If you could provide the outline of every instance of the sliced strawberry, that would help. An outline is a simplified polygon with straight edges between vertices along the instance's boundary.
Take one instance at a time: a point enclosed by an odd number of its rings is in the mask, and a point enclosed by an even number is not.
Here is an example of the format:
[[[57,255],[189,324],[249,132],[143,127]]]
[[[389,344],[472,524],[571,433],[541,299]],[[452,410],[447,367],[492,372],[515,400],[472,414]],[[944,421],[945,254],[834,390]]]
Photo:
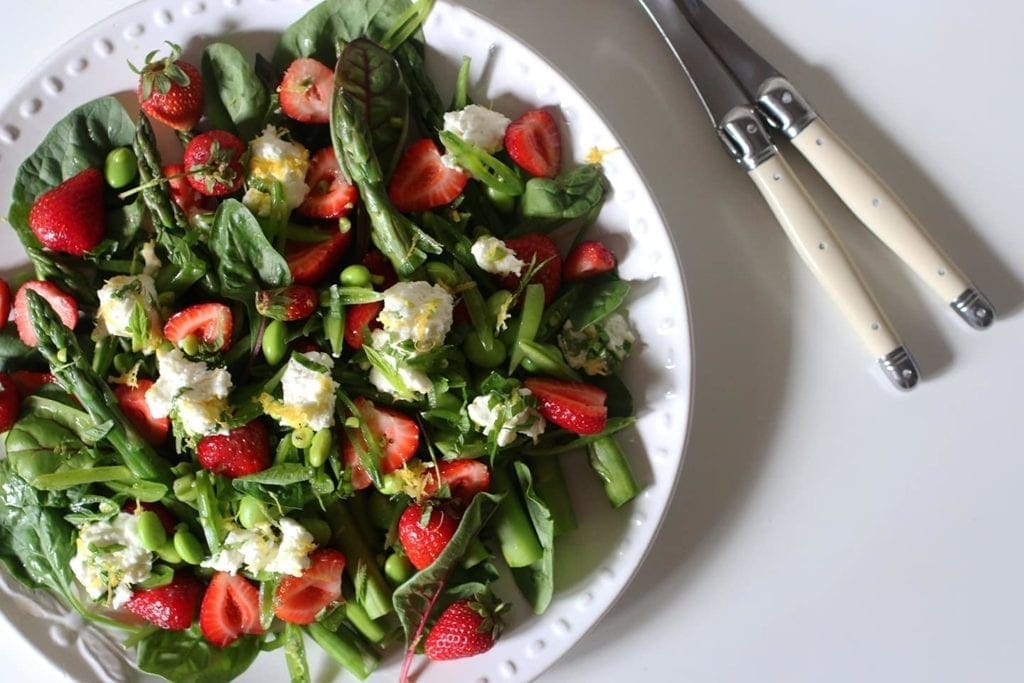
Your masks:
[[[537,265],[544,264],[533,275],[532,282],[541,284],[545,291],[545,305],[550,304],[557,294],[561,281],[562,259],[557,246],[547,235],[540,233],[531,233],[505,240],[506,247],[529,266],[531,262]],[[510,291],[517,291],[522,276],[511,274],[501,278],[502,287]],[[523,275],[527,274],[524,268]]]
[[[334,85],[334,73],[329,67],[314,59],[305,57],[294,60],[285,72],[278,90],[281,109],[288,117],[303,123],[325,124],[329,122],[331,97]]]
[[[0,279],[0,328],[5,326],[10,316],[12,300],[12,295],[9,286],[5,279]]]
[[[579,243],[570,251],[563,265],[563,278],[567,281],[577,281],[597,276],[612,271],[616,265],[615,255],[602,243],[598,241],[585,241]]]
[[[160,503],[130,500],[122,506],[122,511],[130,514],[134,514],[144,511],[150,511],[156,514],[165,530],[169,534],[173,534],[178,523],[177,519],[169,509]]]
[[[352,239],[352,231],[343,232],[335,228],[323,230],[325,240],[312,243],[304,242],[292,242],[287,245],[285,255],[294,283],[314,286],[318,284],[335,268],[339,265]]]
[[[11,429],[16,422],[19,416],[21,397],[10,375],[4,372],[0,372],[0,432],[6,432]]]
[[[146,393],[155,383],[149,379],[139,379],[135,387],[123,384],[114,385],[113,391],[121,411],[145,441],[154,446],[159,446],[165,441],[170,431],[170,421],[168,417],[156,418],[152,416],[145,398]]]
[[[208,586],[201,602],[199,620],[201,631],[208,641],[219,647],[226,647],[244,634],[262,634],[263,630],[260,620],[259,592],[256,586],[242,576],[217,571]]]
[[[165,630],[186,630],[192,625],[203,594],[203,586],[194,575],[186,571],[178,571],[169,584],[149,589],[137,589],[125,605],[126,610]]]
[[[38,344],[38,338],[31,323],[28,311],[28,299],[27,294],[29,290],[36,292],[47,301],[67,327],[74,329],[78,321],[78,308],[77,303],[73,297],[48,281],[38,280],[30,280],[22,285],[15,295],[14,308],[15,322],[19,337],[26,345],[34,347]]]
[[[393,472],[401,468],[417,451],[420,437],[418,425],[414,419],[395,409],[375,405],[365,398],[360,397],[353,399],[362,422],[374,437],[382,454],[380,464],[381,471],[385,474]],[[360,428],[347,428],[342,450],[343,461],[352,471],[352,482],[355,488],[362,489],[371,485],[370,477],[359,463],[359,456],[352,440],[356,440],[364,451],[367,447]]]
[[[39,196],[30,209],[28,220],[30,229],[45,249],[77,256],[81,256],[96,247],[103,240],[105,229],[105,218],[103,204],[104,180],[102,172],[96,168],[87,168]]]
[[[185,167],[180,164],[168,164],[161,167],[162,175],[168,179],[167,183],[169,191],[173,200],[182,210],[186,215],[190,216],[202,210],[203,195],[196,191],[185,177]]]
[[[346,561],[345,556],[337,550],[326,548],[321,548],[312,552],[309,556],[311,564],[299,577],[284,576],[278,586],[274,599],[275,615],[284,621],[296,624],[312,624],[320,612],[340,599],[342,594],[341,580]]]
[[[349,305],[346,310],[344,340],[350,347],[357,350],[362,348],[363,344],[369,340],[369,331],[382,327],[377,318],[383,309],[383,301]]]
[[[395,207],[404,212],[418,212],[449,204],[460,195],[468,182],[469,176],[459,169],[446,166],[443,162],[440,150],[432,139],[422,139],[408,148],[397,164],[389,184],[388,194]]]
[[[561,164],[561,142],[557,125],[550,113],[544,110],[534,110],[527,112],[507,126],[504,143],[505,148],[514,162],[533,176],[553,178],[558,175]]]
[[[439,488],[437,481],[439,475],[441,484],[446,485],[452,496],[465,504],[469,504],[477,493],[489,491],[490,483],[490,472],[486,464],[478,460],[466,459],[438,462],[436,466],[436,474],[433,468],[427,469],[430,476],[424,493],[432,496]]]
[[[284,321],[293,321],[307,319],[315,312],[319,304],[319,298],[315,289],[306,285],[293,284],[282,288],[257,291],[255,299],[256,310],[261,316]]]
[[[297,210],[301,215],[316,219],[335,219],[345,216],[351,211],[358,199],[358,190],[344,175],[336,158],[333,147],[325,147],[314,154],[310,161],[305,181],[310,190],[303,202]]]
[[[377,285],[380,290],[386,290],[398,282],[397,274],[390,260],[377,250],[370,250],[364,256],[361,262],[370,272],[372,276],[380,279]]]
[[[172,315],[164,325],[163,334],[166,339],[179,346],[186,337],[193,336],[210,352],[223,352],[231,346],[234,320],[230,307],[222,303],[208,302],[192,305]]]
[[[398,527],[398,536],[407,557],[412,565],[420,571],[434,562],[451,540],[458,526],[458,519],[450,512],[439,506],[431,506],[429,517],[425,516],[425,508],[414,503],[408,506],[399,518]]]
[[[147,115],[179,131],[190,131],[202,117],[204,101],[203,83],[200,72],[194,65],[179,59],[180,47],[171,43],[170,56],[154,61],[155,52],[147,55],[145,66],[136,72],[140,74],[137,96],[140,107]]]
[[[586,383],[540,377],[531,377],[525,380],[524,384],[538,399],[540,413],[549,421],[569,431],[579,434],[594,434],[603,430],[607,421],[606,392],[598,387]]]
[[[268,431],[261,419],[255,419],[247,424],[230,430],[226,435],[212,435],[203,437],[197,444],[196,451],[198,462],[205,469],[227,477],[237,477],[249,475],[266,469],[270,464],[270,444]]]
[[[211,130],[196,136],[189,141],[184,152],[184,166],[188,174],[184,177],[194,190],[202,195],[218,197],[231,194],[241,187],[245,173],[241,160],[247,149],[246,144],[232,133],[222,130]]]
[[[11,373],[11,377],[21,396],[26,397],[35,393],[44,385],[50,383],[55,383],[56,379],[51,373],[27,370],[16,370]]]

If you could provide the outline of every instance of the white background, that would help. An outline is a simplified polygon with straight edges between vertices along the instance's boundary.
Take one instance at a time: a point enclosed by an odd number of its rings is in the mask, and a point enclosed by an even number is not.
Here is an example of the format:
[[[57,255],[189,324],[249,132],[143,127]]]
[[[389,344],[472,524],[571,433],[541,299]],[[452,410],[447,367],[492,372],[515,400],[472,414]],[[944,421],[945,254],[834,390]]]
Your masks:
[[[654,550],[616,607],[543,681],[1007,681],[1024,679],[1024,550],[1021,542],[1024,416],[1019,392],[1024,376],[1024,234],[1021,212],[1024,102],[1019,53],[1024,6],[1005,0],[971,3],[936,0],[821,2],[817,0],[709,0],[710,5],[790,77],[840,134],[883,175],[995,304],[1002,318],[987,332],[970,331],[852,218],[792,150],[788,156],[832,220],[921,366],[925,380],[913,393],[899,394],[889,387],[795,255],[749,181],[721,153],[688,86],[637,5],[627,0],[473,0],[465,2],[539,50],[590,96],[637,161],[672,227],[690,298],[696,351],[693,425],[680,486]],[[5,37],[0,43],[0,92],[9,91],[27,71],[82,28],[129,4],[125,0],[49,0],[44,3],[4,3]],[[4,679],[37,681],[60,678],[15,636],[3,634]],[[682,176],[672,170],[680,156],[706,158],[707,174]]]

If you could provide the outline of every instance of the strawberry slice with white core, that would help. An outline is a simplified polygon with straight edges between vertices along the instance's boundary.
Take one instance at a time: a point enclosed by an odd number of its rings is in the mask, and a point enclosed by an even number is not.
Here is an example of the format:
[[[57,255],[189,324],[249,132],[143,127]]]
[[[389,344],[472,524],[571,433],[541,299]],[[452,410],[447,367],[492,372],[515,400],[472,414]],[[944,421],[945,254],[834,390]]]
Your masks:
[[[278,90],[280,103],[283,112],[290,118],[303,123],[325,124],[329,122],[331,97],[334,84],[334,73],[329,67],[312,58],[304,57],[293,61],[285,72]]]
[[[310,161],[305,181],[310,189],[303,202],[297,210],[301,215],[316,219],[336,219],[347,215],[353,208],[358,199],[358,190],[346,177],[340,167],[332,147],[325,147],[314,154]]]
[[[15,295],[14,308],[15,322],[19,337],[27,346],[35,347],[38,343],[38,338],[30,320],[28,309],[28,291],[33,291],[43,297],[55,311],[65,326],[73,329],[77,324],[79,315],[77,303],[73,297],[52,283],[41,280],[30,280],[22,285]]]
[[[507,152],[514,162],[533,176],[552,178],[558,175],[561,165],[561,143],[557,125],[551,114],[544,110],[535,110],[527,112],[510,124],[506,130],[504,144]]]
[[[586,383],[539,377],[532,377],[525,380],[524,384],[538,399],[539,411],[545,419],[567,430],[577,434],[596,434],[604,429],[607,421],[606,392],[599,387]]]
[[[209,642],[218,647],[226,647],[245,634],[259,634],[263,632],[260,620],[259,592],[256,586],[240,575],[234,575],[224,572],[216,572],[206,590],[200,608],[199,622],[202,633]]]
[[[460,169],[449,167],[443,163],[441,153],[437,145],[430,139],[422,139],[410,146],[397,164],[389,184],[388,193],[392,202],[401,212],[420,212],[451,203],[462,193],[470,177]]]
[[[170,421],[168,417],[154,418],[145,399],[145,394],[154,384],[153,380],[147,379],[139,379],[134,387],[124,384],[118,384],[113,387],[113,391],[121,411],[144,440],[151,445],[158,446],[165,441],[170,431]]]
[[[173,315],[166,322],[163,331],[164,337],[179,347],[186,338],[192,336],[209,351],[214,352],[226,351],[230,346],[233,329],[233,314],[227,305],[214,302],[206,302],[192,305]]]
[[[337,550],[326,548],[316,550],[309,555],[310,565],[300,576],[284,576],[279,584],[274,597],[275,615],[284,621],[296,624],[309,624],[314,622],[318,614],[342,597],[342,574],[346,563],[345,556]]]
[[[382,473],[387,474],[398,470],[414,455],[419,445],[419,429],[415,420],[402,412],[388,407],[376,406],[370,401],[359,396],[353,401],[359,413],[360,419],[368,428],[381,452],[380,466]],[[357,489],[364,489],[371,485],[371,479],[359,462],[359,457],[353,439],[357,441],[360,448],[365,451],[368,447],[359,428],[346,429],[347,437],[343,445],[343,459],[345,464],[352,468],[352,484]]]

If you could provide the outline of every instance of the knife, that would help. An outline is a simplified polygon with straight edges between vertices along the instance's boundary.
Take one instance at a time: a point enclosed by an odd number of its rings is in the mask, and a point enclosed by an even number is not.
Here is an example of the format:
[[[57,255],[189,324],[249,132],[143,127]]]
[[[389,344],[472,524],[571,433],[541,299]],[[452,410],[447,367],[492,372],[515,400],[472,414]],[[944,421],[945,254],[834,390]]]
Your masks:
[[[771,140],[753,103],[728,70],[690,24],[674,0],[638,0],[668,44],[687,76],[727,151],[746,171],[760,191],[797,251],[850,323],[868,350],[895,386],[908,391],[919,381],[919,371],[912,357],[902,343],[828,223]]]
[[[790,141],[832,188],[858,219],[898,256],[972,328],[983,329],[991,325],[995,316],[992,305],[930,237],[904,204],[872,169],[860,159],[818,114],[785,76],[754,50],[700,0],[680,0],[677,5],[700,36],[731,72],[749,98],[753,100],[768,123]]]

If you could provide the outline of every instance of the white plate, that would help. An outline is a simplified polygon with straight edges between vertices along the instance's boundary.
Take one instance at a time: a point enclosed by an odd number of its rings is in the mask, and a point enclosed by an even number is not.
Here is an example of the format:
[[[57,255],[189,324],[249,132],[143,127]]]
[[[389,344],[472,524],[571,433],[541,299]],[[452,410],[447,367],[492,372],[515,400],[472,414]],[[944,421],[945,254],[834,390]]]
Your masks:
[[[428,665],[419,657],[417,681],[527,681],[538,675],[575,643],[606,611],[634,574],[652,541],[668,505],[681,464],[691,402],[691,342],[685,293],[668,231],[633,161],[588,101],[546,61],[510,35],[478,15],[443,0],[437,4],[426,26],[430,68],[442,92],[450,91],[458,62],[464,54],[473,57],[473,97],[511,115],[542,105],[559,112],[566,146],[578,163],[594,148],[607,152],[604,165],[613,190],[595,229],[620,257],[620,274],[637,282],[629,313],[643,343],[623,372],[638,404],[639,421],[622,439],[637,476],[645,488],[639,499],[619,511],[611,511],[583,455],[564,459],[573,499],[581,523],[579,530],[560,540],[556,570],[556,597],[546,615],[532,616],[509,585],[502,596],[515,604],[506,633],[490,652],[471,659]],[[118,93],[131,108],[135,81],[125,61],[142,62],[145,54],[168,40],[181,44],[193,60],[214,35],[249,52],[270,53],[278,33],[314,4],[308,0],[186,0],[173,3],[144,0],[80,34],[38,68],[0,110],[0,187],[5,215],[15,171],[53,124],[74,107],[103,94]],[[114,637],[86,625],[47,595],[31,594],[0,572],[0,610],[34,646],[75,679],[128,680],[138,678]],[[0,230],[0,267],[5,274],[25,267],[26,260],[12,231]],[[287,680],[280,652],[264,655],[242,680]],[[400,656],[388,658],[371,680],[396,680]],[[314,671],[329,678],[333,667],[321,656],[313,656]]]

